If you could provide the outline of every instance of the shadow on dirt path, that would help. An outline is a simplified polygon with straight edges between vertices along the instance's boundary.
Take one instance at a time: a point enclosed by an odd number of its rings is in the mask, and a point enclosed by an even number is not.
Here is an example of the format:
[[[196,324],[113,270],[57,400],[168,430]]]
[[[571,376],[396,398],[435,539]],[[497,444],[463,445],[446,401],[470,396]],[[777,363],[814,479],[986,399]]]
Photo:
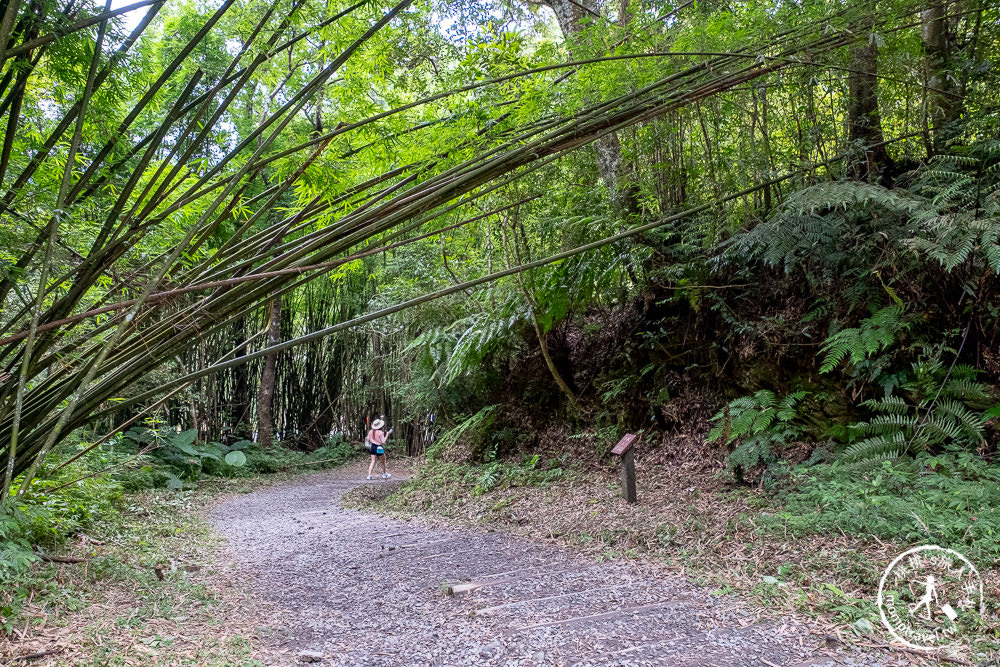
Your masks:
[[[276,619],[262,610],[261,625],[273,632],[274,650],[269,664],[291,665],[315,660],[320,665],[606,665],[737,666],[901,665],[886,654],[827,648],[824,635],[814,634],[806,621],[787,617],[762,621],[737,598],[715,595],[651,564],[637,561],[594,562],[557,545],[496,533],[432,527],[418,520],[402,521],[340,507],[339,496],[360,484],[383,484],[382,480],[366,482],[362,465],[355,464],[222,501],[212,512],[212,522],[227,539],[237,574],[247,582],[267,608],[282,610]]]

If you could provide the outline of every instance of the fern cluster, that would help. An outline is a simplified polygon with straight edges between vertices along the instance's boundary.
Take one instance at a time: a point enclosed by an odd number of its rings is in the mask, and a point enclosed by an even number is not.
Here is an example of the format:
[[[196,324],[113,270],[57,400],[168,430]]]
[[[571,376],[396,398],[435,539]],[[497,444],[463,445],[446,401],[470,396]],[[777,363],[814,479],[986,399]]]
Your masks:
[[[989,270],[996,274],[1000,274],[1000,216],[996,215],[986,218],[972,218],[968,216],[948,213],[940,215],[930,216],[921,221],[920,235],[907,240],[907,245],[914,250],[921,253],[938,262],[949,272],[969,260],[975,251],[979,251]]]
[[[502,485],[509,486],[546,486],[563,478],[566,473],[560,460],[555,458],[543,463],[539,454],[524,455],[518,465],[510,461],[493,460],[478,468],[471,468],[467,480],[474,480],[473,494],[480,495],[487,493]]]
[[[851,181],[821,183],[792,193],[767,221],[727,242],[724,256],[741,263],[749,256],[789,274],[800,273],[813,282],[829,283],[838,278],[847,280],[849,287],[878,288],[878,282],[864,280],[884,269],[900,272],[920,270],[924,259],[932,259],[949,272],[967,263],[972,270],[1000,274],[1000,141],[984,141],[962,149],[962,154],[937,155],[913,183],[898,189]]]
[[[445,366],[444,382],[448,383],[460,376],[468,373],[483,364],[491,355],[511,342],[512,332],[517,324],[527,319],[527,308],[522,308],[510,313],[481,313],[454,324],[452,329],[461,331],[457,339]]]
[[[931,206],[916,217],[916,234],[906,242],[910,248],[938,262],[949,272],[965,262],[975,262],[977,257],[985,261],[986,268],[996,274],[1000,274],[1000,141],[988,141],[969,147],[966,154],[937,155],[912,188],[931,202]]]
[[[427,457],[432,460],[438,458],[463,437],[472,435],[489,428],[492,422],[497,405],[490,405],[483,408],[438,438],[427,451]]]
[[[844,534],[910,543],[934,543],[959,550],[975,562],[994,562],[1000,555],[1000,467],[970,452],[950,452],[936,455],[919,454],[913,459],[880,465],[873,474],[861,475],[840,466],[810,466],[801,468],[797,483],[785,496],[785,512],[761,517],[762,526],[780,535],[827,534]]]
[[[27,570],[31,564],[37,561],[38,557],[33,550],[26,527],[31,521],[31,508],[20,508],[15,505],[11,505],[0,508],[0,577],[11,577]]]
[[[971,448],[984,443],[984,422],[996,415],[994,410],[979,411],[976,406],[990,400],[990,386],[976,381],[977,371],[969,366],[956,366],[949,375],[938,360],[913,364],[913,379],[901,387],[911,398],[910,402],[897,394],[866,401],[862,405],[874,414],[870,419],[849,426],[852,442],[841,455],[841,460],[858,467],[868,468],[877,467],[884,461],[897,459],[904,455],[936,451],[946,447]]]
[[[495,488],[499,483],[503,475],[502,464],[498,461],[494,461],[484,467],[476,482],[474,493],[478,495],[488,492]]]
[[[904,309],[900,306],[891,306],[880,310],[870,317],[861,321],[858,327],[843,329],[828,337],[820,351],[824,358],[819,369],[821,373],[829,372],[847,357],[851,364],[857,365],[869,359],[872,355],[883,351],[896,342],[899,334],[909,328],[909,324],[904,318]]]
[[[741,481],[749,470],[760,465],[770,468],[778,459],[773,447],[783,445],[801,436],[803,431],[801,427],[793,423],[797,415],[796,405],[808,394],[804,391],[794,392],[780,399],[770,390],[759,390],[752,395],[738,398],[732,401],[710,420],[716,423],[707,437],[710,442],[721,442],[728,446],[735,442],[739,443],[727,457],[727,471]]]
[[[467,375],[479,369],[495,354],[502,351],[515,342],[514,328],[528,317],[527,309],[523,307],[512,312],[480,312],[456,321],[450,325],[426,330],[418,336],[404,349],[404,353],[417,352],[418,360],[428,368],[431,378],[440,385],[445,385],[462,376]]]
[[[757,258],[769,267],[782,269],[789,274],[801,272],[812,281],[829,282],[838,276],[859,277],[869,270],[876,257],[867,257],[879,251],[877,241],[899,243],[913,234],[907,223],[921,208],[923,200],[905,192],[898,192],[870,184],[851,182],[832,182],[820,184],[792,193],[771,218],[743,234],[735,236],[727,245],[727,254],[734,259]]]

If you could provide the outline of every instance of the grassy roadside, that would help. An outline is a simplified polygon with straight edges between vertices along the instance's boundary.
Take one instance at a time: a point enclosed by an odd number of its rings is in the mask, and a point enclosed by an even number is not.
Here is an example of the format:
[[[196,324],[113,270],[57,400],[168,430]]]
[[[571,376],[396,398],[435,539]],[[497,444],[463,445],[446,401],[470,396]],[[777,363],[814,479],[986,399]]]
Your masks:
[[[261,618],[273,618],[276,612],[252,597],[226,558],[222,541],[212,530],[207,516],[215,502],[227,495],[246,492],[350,460],[350,452],[329,462],[315,455],[278,451],[258,463],[260,468],[232,478],[205,477],[181,490],[161,489],[122,490],[136,476],[133,470],[120,479],[100,477],[53,495],[33,497],[19,510],[18,519],[28,538],[4,540],[0,529],[0,560],[9,566],[0,570],[0,664],[44,666],[108,665],[253,667],[264,664]],[[44,558],[73,562],[36,561],[26,564],[12,560],[26,553],[42,554]],[[77,503],[95,511],[84,517],[72,515]]]
[[[517,463],[494,463],[484,466],[431,461],[396,492],[385,498],[355,498],[358,504],[399,515],[431,517],[457,525],[486,525],[531,537],[556,540],[599,558],[653,558],[720,595],[737,594],[748,596],[764,615],[792,612],[807,614],[841,641],[863,645],[887,644],[875,602],[880,577],[889,562],[921,539],[901,532],[901,539],[882,539],[873,534],[881,529],[874,519],[867,535],[862,524],[831,522],[829,530],[815,530],[822,522],[805,520],[824,508],[794,495],[784,495],[725,484],[718,474],[719,467],[655,451],[637,459],[639,505],[627,505],[620,497],[619,482],[612,468],[594,470],[547,468],[534,457]],[[996,625],[989,625],[973,643],[951,654],[953,658],[975,664],[991,664],[997,658]],[[991,552],[992,547],[977,550],[988,599],[998,600],[1000,573]],[[858,489],[845,487],[844,492],[858,494]],[[847,516],[846,507],[831,508]],[[995,619],[995,606],[987,614]]]
[[[55,557],[82,559],[82,564],[38,563],[3,587],[2,604],[7,635],[0,635],[0,663],[29,664],[18,656],[35,655],[32,665],[217,665],[248,666],[261,664],[255,659],[253,614],[246,613],[246,595],[217,564],[220,545],[202,514],[215,493],[205,490],[177,492],[151,491],[124,496],[118,514],[93,526],[92,533],[75,539]]]

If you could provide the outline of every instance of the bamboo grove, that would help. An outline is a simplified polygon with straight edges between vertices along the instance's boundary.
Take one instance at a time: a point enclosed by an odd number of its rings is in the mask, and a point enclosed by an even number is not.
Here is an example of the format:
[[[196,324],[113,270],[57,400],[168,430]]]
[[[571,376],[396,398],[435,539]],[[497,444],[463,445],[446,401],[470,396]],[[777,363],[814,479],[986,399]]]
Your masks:
[[[398,389],[413,386],[413,342],[431,330],[406,314],[420,312],[435,326],[449,325],[456,313],[432,310],[450,299],[497,299],[496,284],[514,285],[497,311],[533,324],[543,345],[558,287],[546,287],[544,266],[571,282],[581,257],[605,252],[618,277],[641,270],[644,251],[683,220],[698,219],[718,240],[735,224],[772,211],[791,189],[847,172],[864,179],[942,150],[957,117],[988,99],[989,74],[971,69],[954,78],[946,69],[946,48],[986,61],[996,53],[996,10],[973,2],[783,4],[731,11],[653,2],[611,8],[553,1],[545,7],[479,4],[236,2],[200,7],[146,0],[121,8],[71,0],[6,0],[0,13],[1,214],[4,249],[0,274],[0,459],[5,493],[22,474],[21,492],[74,431],[93,441],[146,419],[184,422],[213,439],[228,430],[270,442],[272,431],[312,447],[333,429],[357,434],[370,414],[406,414],[403,436],[417,450],[431,429],[435,407]],[[566,200],[553,183],[593,182],[605,212],[580,233],[544,227]],[[562,34],[529,39],[517,27],[543,22],[552,9]],[[475,36],[461,46],[433,31],[443,17]],[[387,290],[374,279],[390,270],[406,278]],[[486,311],[467,307],[465,318],[483,323]],[[481,261],[454,267],[475,246]],[[884,67],[878,53],[900,54]]]

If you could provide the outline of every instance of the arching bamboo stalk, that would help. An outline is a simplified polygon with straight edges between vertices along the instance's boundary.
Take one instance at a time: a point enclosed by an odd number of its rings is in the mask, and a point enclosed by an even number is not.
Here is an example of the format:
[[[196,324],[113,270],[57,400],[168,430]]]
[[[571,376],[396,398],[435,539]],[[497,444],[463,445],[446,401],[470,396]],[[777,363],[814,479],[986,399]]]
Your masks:
[[[4,327],[23,331],[0,340],[8,365],[21,361],[40,375],[19,411],[31,425],[20,454],[0,447],[0,459],[19,471],[38,464],[63,433],[109,411],[101,405],[154,367],[192,349],[195,341],[222,334],[229,325],[256,312],[274,294],[284,294],[360,254],[352,251],[363,243],[400,243],[421,226],[608,134],[647,121],[780,70],[851,42],[853,35],[835,32],[817,37],[805,29],[771,49],[776,57],[759,60],[757,54],[692,52],[683,57],[705,57],[636,90],[593,105],[569,117],[548,116],[527,127],[486,130],[472,142],[461,141],[440,154],[344,191],[343,214],[316,197],[279,221],[262,222],[335,137],[456,93],[452,90],[354,123],[280,151],[268,149],[345,61],[407,5],[400,2],[203,173],[188,179],[189,170],[181,165],[194,154],[190,146],[180,153],[175,145],[141,188],[137,174],[152,164],[160,139],[173,130],[199,144],[208,136],[207,129],[194,129],[201,118],[213,126],[222,116],[219,110],[204,116],[218,94],[222,108],[229,105],[265,57],[240,70],[239,60],[267,20],[265,16],[207,98],[194,97],[195,74],[158,129],[139,151],[125,150],[139,161],[113,206],[105,211],[104,223],[91,252],[71,275],[77,283],[36,320],[34,330],[44,354],[35,359],[18,342],[32,337],[22,317],[9,320]],[[94,281],[123,257],[129,247],[176,212],[203,206],[178,245],[150,264],[139,297],[96,308],[86,306]],[[248,181],[266,165],[295,158],[299,168],[279,184],[251,196],[250,224],[245,224],[206,259],[181,265],[179,258],[192,247],[199,247],[244,200]],[[95,194],[101,171],[112,161],[119,138],[106,141],[67,195],[85,199]],[[17,200],[18,182],[25,184],[65,130],[65,117],[3,199],[8,211]],[[362,315],[267,349],[270,354],[319,339],[375,319]],[[262,357],[260,350],[180,378],[188,382]],[[160,78],[119,125],[122,138],[165,80]],[[658,221],[600,241],[596,248],[670,223]],[[617,59],[678,56],[670,53],[611,57],[574,62],[574,67]],[[102,312],[124,311],[104,323],[70,329],[67,325],[82,324]],[[0,443],[9,442],[12,426],[8,410],[0,420]],[[465,290],[508,274],[501,272],[461,285]],[[422,298],[379,312],[380,317],[424,302]],[[0,401],[10,406],[11,383],[0,384]],[[268,39],[268,47],[279,43],[287,21]],[[175,297],[210,290],[205,297],[189,302]],[[57,365],[67,349],[74,353],[72,364]],[[536,69],[532,75],[567,67],[561,65]],[[309,232],[307,226],[323,219],[326,226]],[[721,201],[757,191],[759,184]],[[521,271],[541,265],[531,262],[515,269]],[[259,221],[264,227],[243,239]],[[477,83],[456,90],[469,90],[489,84]],[[67,114],[83,118],[85,108]]]

